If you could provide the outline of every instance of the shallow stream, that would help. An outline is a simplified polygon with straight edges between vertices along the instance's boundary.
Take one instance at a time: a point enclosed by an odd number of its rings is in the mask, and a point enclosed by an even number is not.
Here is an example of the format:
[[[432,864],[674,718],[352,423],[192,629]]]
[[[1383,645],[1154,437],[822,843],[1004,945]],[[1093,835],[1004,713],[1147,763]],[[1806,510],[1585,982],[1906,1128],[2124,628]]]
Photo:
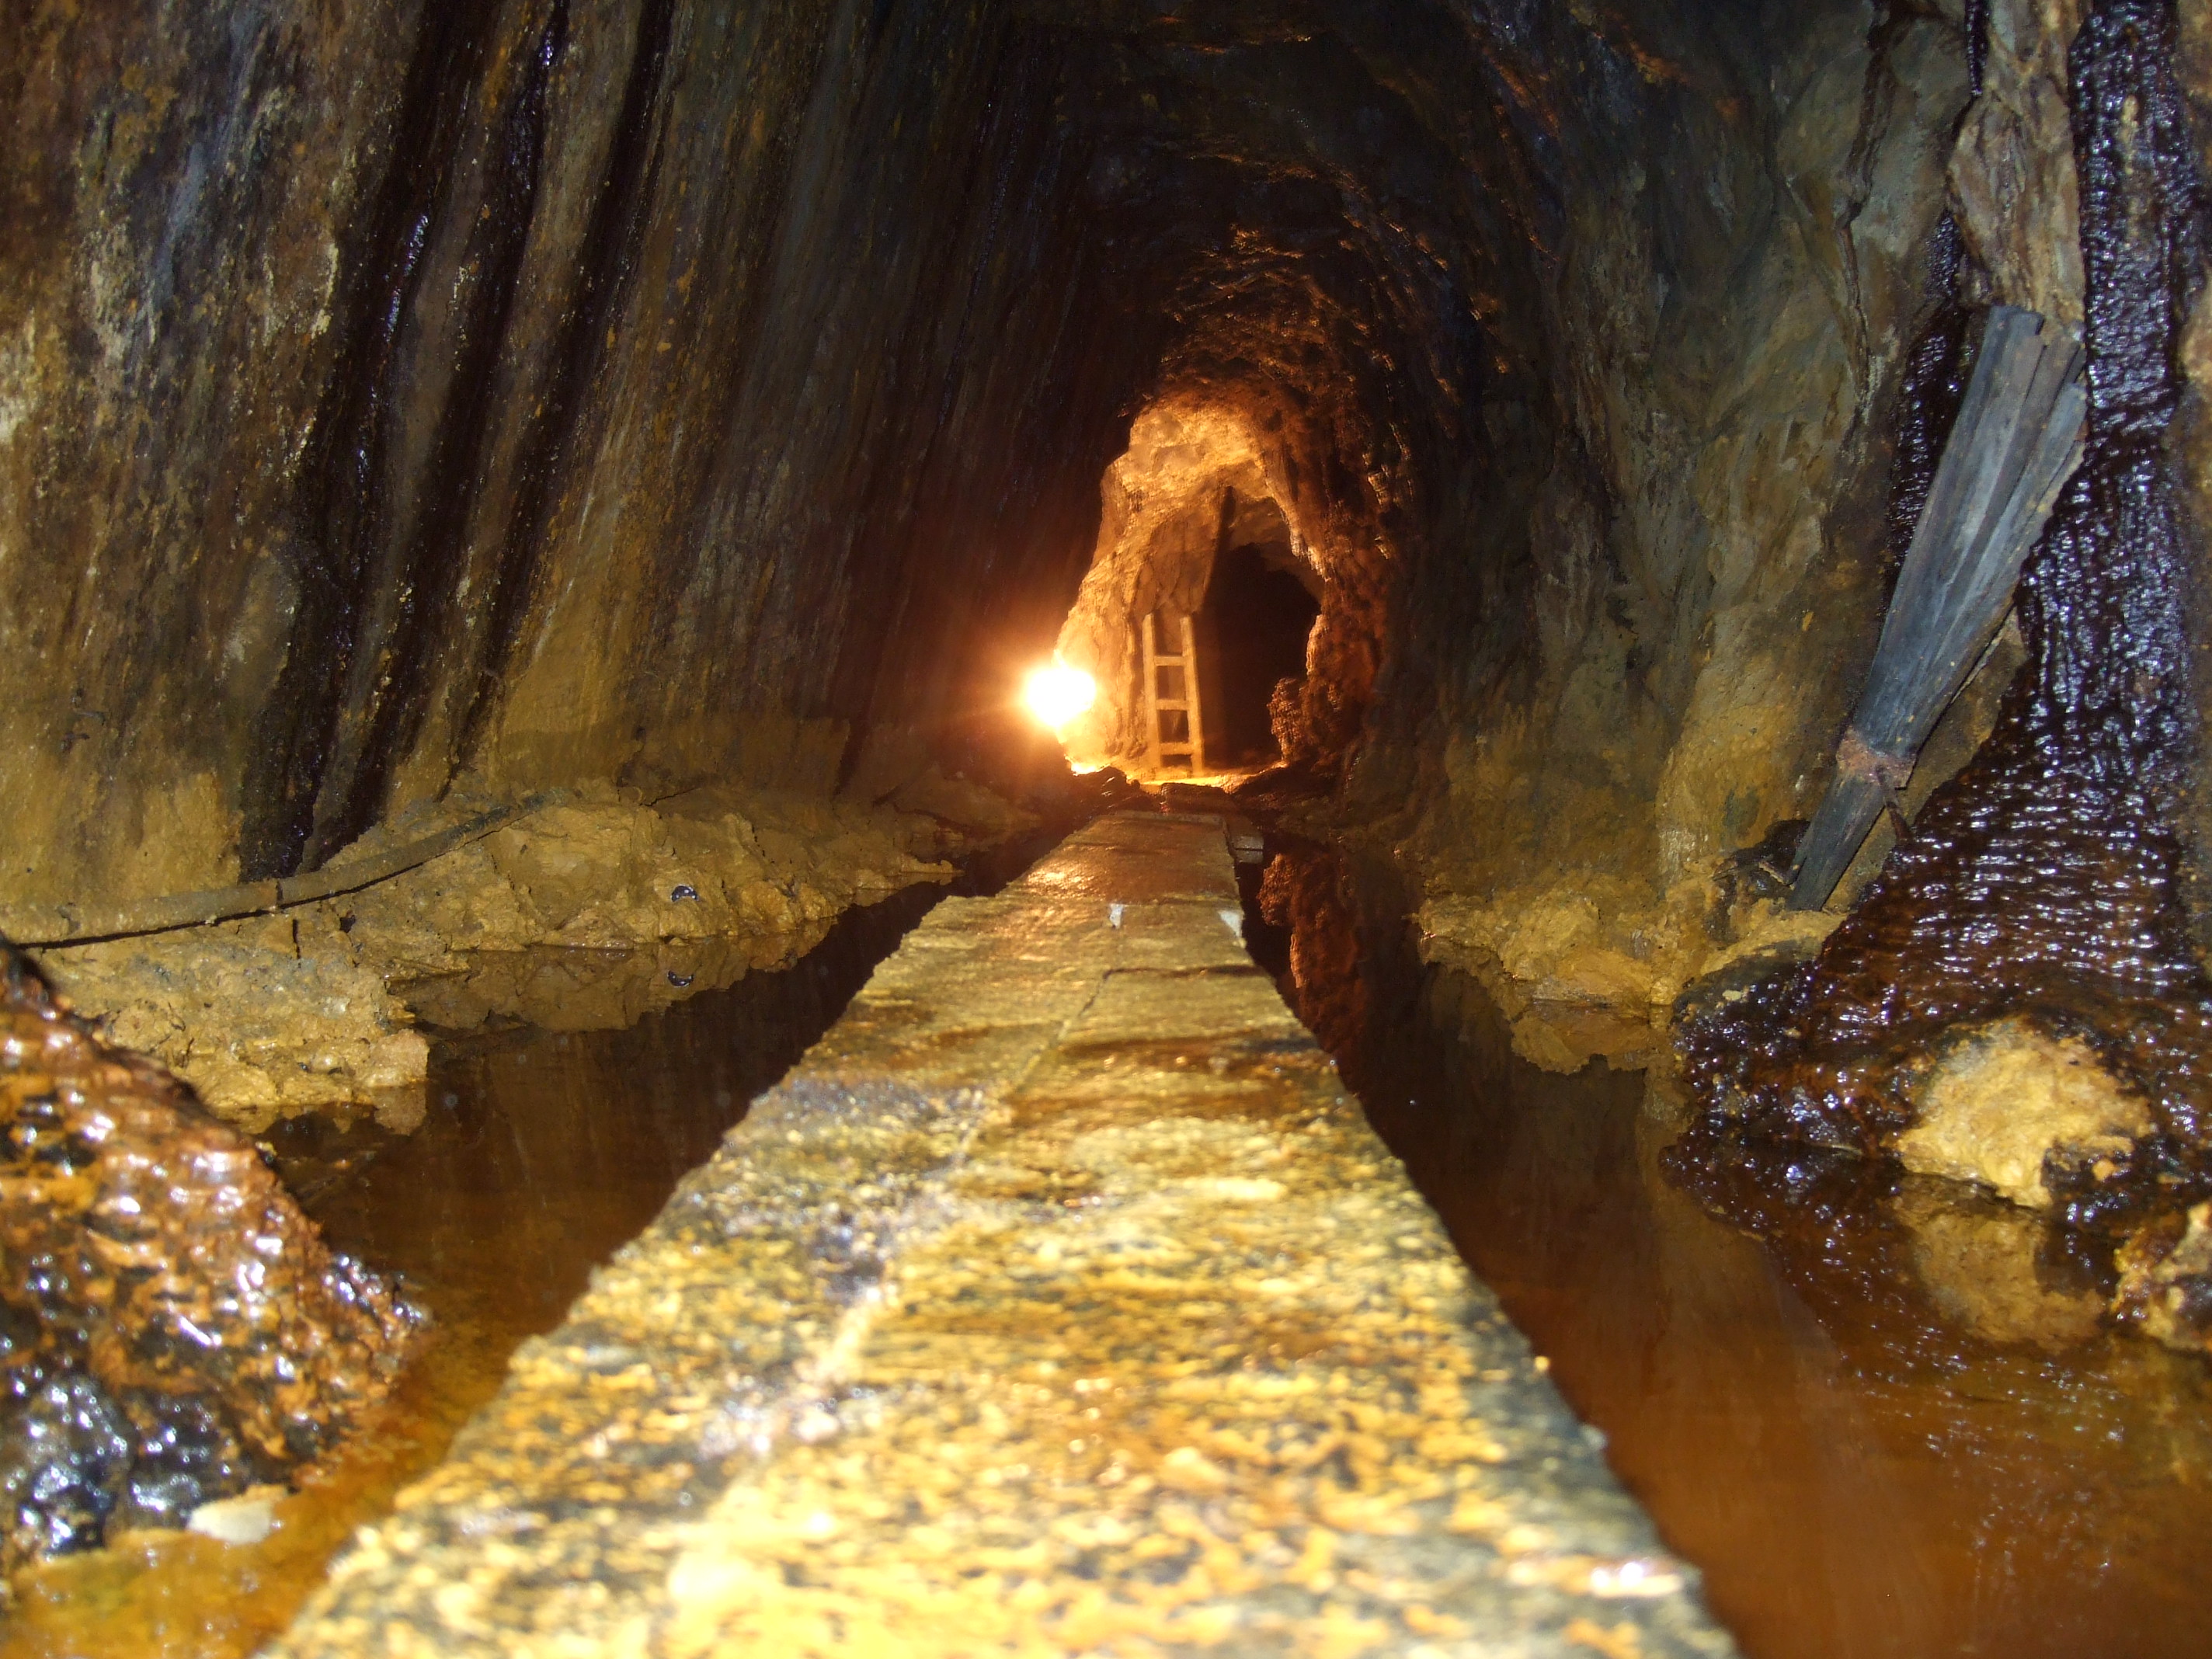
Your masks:
[[[805,959],[781,973],[756,973],[621,1030],[560,1033],[522,1026],[434,1047],[426,1121],[410,1135],[390,1134],[366,1117],[343,1129],[317,1115],[288,1121],[267,1138],[286,1178],[333,1246],[403,1276],[410,1296],[430,1315],[429,1331],[393,1399],[276,1508],[276,1527],[261,1543],[240,1546],[173,1530],[129,1533],[103,1550],[53,1559],[19,1581],[20,1606],[0,1626],[0,1659],[231,1659],[250,1653],[287,1626],[354,1528],[387,1511],[396,1492],[436,1462],[465,1419],[498,1389],[512,1352],[526,1338],[553,1328],[598,1264],[646,1225],[684,1172],[705,1160],[755,1094],[770,1085],[834,1020],[873,969],[945,890],[923,885],[846,916]]]
[[[1945,1208],[1966,1232],[1932,1232],[1912,1194],[1838,1211],[1813,1189],[1784,1217],[1719,1218],[1669,1179],[1660,1156],[1673,1131],[1643,1076],[1594,1066],[1565,1079],[1519,1061],[1473,987],[1418,965],[1394,927],[1360,926],[1342,902],[1306,907],[1297,942],[1253,910],[1247,936],[1323,1040],[1477,1270],[1495,1286],[1674,1547],[1705,1569],[1709,1601],[1753,1659],[2200,1654],[2212,1619],[2212,1582],[2197,1559],[2212,1528],[2212,1389],[2202,1364],[2106,1331],[2021,1324],[2014,1340],[1990,1340],[1989,1298],[1939,1271],[1928,1237],[2010,1240],[2008,1217]],[[276,1528],[258,1546],[149,1532],[40,1570],[0,1637],[0,1657],[244,1656],[286,1624],[347,1534],[436,1461],[464,1419],[495,1390],[516,1344],[554,1326],[594,1266],[645,1224],[678,1180],[827,1024],[939,891],[933,887],[853,915],[796,968],[703,995],[623,1031],[558,1034],[523,1029],[447,1044],[435,1052],[428,1120],[410,1137],[300,1120],[273,1141],[285,1172],[335,1244],[404,1274],[435,1326],[398,1398],[346,1450],[276,1506]],[[2030,1286],[2063,1285],[2063,1263],[2030,1263]],[[1348,890],[1332,869],[1306,890]]]
[[[1252,927],[1254,951],[1332,1048],[1373,1121],[1442,1215],[1466,1259],[1496,1290],[1576,1410],[1607,1436],[1607,1458],[1674,1549],[1703,1568],[1709,1604],[1752,1659],[1934,1659],[1934,1656],[2155,1659],[2206,1652],[2212,1607],[2202,1541],[2212,1534],[2212,1382],[2203,1363],[2095,1325],[2094,1295],[2069,1296],[2071,1265],[2009,1206],[1973,1201],[1942,1184],[1860,1177],[1838,1201],[1838,1171],[1804,1164],[1779,1170],[1784,1191],[1756,1213],[1711,1214],[1663,1167],[1676,1109],[1638,1072],[1552,1075],[1513,1055],[1503,1023],[1471,981],[1418,963],[1398,927],[1359,925],[1347,883],[1340,905],[1306,908],[1294,981],[1287,933]]]

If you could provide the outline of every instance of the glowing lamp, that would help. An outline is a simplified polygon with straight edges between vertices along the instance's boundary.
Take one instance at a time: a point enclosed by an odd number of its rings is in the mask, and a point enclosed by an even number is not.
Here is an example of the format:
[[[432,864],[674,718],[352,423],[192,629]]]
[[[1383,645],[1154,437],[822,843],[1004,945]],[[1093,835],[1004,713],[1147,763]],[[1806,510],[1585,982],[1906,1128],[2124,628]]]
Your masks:
[[[1097,690],[1092,676],[1083,671],[1058,663],[1031,672],[1024,686],[1024,699],[1030,713],[1042,724],[1056,731],[1091,708]]]

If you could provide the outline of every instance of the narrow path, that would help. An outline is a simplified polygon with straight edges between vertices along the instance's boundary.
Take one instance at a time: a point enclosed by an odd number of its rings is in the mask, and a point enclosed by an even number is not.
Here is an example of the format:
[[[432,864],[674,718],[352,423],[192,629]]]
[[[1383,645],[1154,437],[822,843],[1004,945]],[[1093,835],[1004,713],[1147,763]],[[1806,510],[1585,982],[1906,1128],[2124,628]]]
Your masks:
[[[1237,892],[1218,819],[1129,815],[1100,820],[996,897],[940,903],[816,1047],[593,1283],[562,1328],[519,1353],[505,1389],[386,1522],[363,1534],[276,1654],[307,1656],[1163,1654],[1721,1656],[1734,1651],[1513,1331],[1240,942]]]

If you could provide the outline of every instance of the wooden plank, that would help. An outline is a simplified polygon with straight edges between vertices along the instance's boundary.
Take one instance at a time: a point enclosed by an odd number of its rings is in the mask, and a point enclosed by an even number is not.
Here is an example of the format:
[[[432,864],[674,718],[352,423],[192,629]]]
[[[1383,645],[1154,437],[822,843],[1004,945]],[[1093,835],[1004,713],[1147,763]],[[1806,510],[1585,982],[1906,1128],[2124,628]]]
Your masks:
[[[1802,910],[1824,906],[1887,801],[1903,786],[1922,746],[2002,621],[2021,569],[2078,457],[2087,398],[2080,383],[2081,349],[2063,329],[2030,312],[1999,306],[1990,313],[1972,376],[1893,594],[1867,679],[1838,750],[1837,775],[1803,840],[1790,903]]]
[[[1194,630],[1192,618],[1187,612],[1181,617],[1181,635],[1189,732],[1191,767],[1194,774],[1205,771],[1204,743]]]

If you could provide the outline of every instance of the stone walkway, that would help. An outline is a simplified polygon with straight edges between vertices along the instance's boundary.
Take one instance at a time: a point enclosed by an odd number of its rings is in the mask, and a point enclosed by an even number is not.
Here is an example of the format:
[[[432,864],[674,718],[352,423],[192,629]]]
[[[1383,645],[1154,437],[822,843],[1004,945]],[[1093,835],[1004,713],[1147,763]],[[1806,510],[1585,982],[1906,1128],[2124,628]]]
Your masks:
[[[1667,1555],[1485,1288],[1474,1283],[1321,1053],[1242,948],[1237,894],[1218,819],[1127,815],[1098,821],[995,898],[945,901],[879,969],[842,1019],[596,1279],[560,1330],[523,1348],[503,1391],[385,1523],[364,1531],[276,1654],[308,1656],[1108,1655],[1729,1655],[1684,1565]]]

